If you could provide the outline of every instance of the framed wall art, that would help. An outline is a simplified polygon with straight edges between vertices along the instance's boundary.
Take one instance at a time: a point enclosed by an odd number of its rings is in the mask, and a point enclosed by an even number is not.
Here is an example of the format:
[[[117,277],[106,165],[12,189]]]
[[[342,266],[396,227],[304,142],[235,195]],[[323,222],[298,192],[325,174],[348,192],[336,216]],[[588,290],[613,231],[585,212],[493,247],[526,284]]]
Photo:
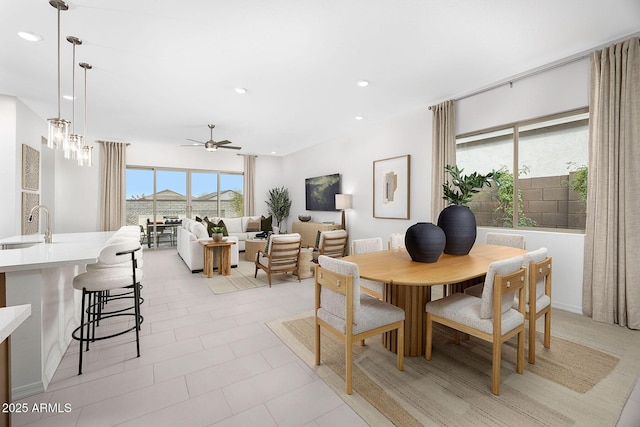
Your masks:
[[[340,174],[330,174],[332,175],[319,176],[305,179],[305,188],[306,210],[311,211],[336,211],[335,200],[335,195],[341,193],[341,179]]]
[[[373,218],[402,219],[409,219],[410,215],[410,203],[409,199],[410,191],[410,155],[406,155],[385,159],[373,161]]]
[[[22,143],[22,189],[35,191],[39,190],[40,151]]]

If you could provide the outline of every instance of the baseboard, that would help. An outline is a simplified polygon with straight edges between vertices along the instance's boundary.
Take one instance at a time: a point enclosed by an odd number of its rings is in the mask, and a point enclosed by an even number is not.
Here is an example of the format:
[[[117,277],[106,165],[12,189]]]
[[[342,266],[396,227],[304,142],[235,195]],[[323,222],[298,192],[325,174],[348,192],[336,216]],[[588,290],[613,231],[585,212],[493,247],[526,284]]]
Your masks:
[[[40,382],[35,382],[31,384],[26,385],[12,388],[12,399],[13,401],[21,399],[38,394],[43,393],[45,390],[43,382],[39,381]]]
[[[582,307],[575,306],[566,304],[552,302],[552,307],[553,309],[557,309],[580,315],[583,315]]]

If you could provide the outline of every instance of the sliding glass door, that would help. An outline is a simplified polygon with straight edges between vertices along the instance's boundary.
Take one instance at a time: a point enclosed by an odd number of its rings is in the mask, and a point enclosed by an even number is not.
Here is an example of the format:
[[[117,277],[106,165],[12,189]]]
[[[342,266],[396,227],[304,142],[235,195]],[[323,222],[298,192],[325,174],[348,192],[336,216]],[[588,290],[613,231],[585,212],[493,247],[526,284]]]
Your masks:
[[[224,217],[229,218],[242,216],[244,212],[243,203],[243,190],[244,176],[240,174],[205,171],[135,167],[127,167],[126,180],[126,211],[127,225],[138,225],[141,229],[141,241],[149,247],[172,246],[177,244],[176,228],[183,218],[208,217]]]

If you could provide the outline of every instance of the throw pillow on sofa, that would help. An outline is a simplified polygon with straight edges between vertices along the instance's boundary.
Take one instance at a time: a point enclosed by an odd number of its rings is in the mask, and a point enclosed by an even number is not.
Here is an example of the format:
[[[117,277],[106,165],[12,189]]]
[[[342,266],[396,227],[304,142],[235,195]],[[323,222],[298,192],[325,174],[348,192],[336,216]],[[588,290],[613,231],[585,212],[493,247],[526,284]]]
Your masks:
[[[272,224],[272,215],[271,215],[267,217],[261,216],[261,223],[260,227],[261,231],[265,231],[270,232],[268,231],[273,231]]]
[[[227,237],[228,235],[229,237],[229,233],[224,221],[222,220],[218,220],[220,221],[216,224],[213,224],[218,227],[222,227],[223,231],[223,236]]]
[[[207,230],[203,224],[204,223],[198,222],[194,222],[191,229],[193,234],[195,235],[197,239],[206,239],[210,236]]]
[[[261,219],[259,218],[249,218],[247,222],[247,227],[246,231],[249,232],[257,232],[261,231]]]

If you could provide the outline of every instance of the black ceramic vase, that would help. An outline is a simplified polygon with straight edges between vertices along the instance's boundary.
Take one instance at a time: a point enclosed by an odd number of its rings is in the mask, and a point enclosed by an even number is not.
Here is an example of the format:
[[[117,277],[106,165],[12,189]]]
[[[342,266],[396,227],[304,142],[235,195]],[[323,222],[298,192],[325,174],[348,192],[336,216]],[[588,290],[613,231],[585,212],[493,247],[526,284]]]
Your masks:
[[[446,244],[444,249],[444,253],[454,255],[464,255],[468,254],[475,242],[476,236],[476,224],[475,215],[468,207],[459,205],[450,205],[441,212],[438,219],[438,225],[444,232],[446,236]]]
[[[445,234],[441,228],[429,222],[420,222],[408,228],[405,235],[405,246],[413,261],[427,263],[431,263],[436,262],[442,253],[445,246],[446,240]]]

